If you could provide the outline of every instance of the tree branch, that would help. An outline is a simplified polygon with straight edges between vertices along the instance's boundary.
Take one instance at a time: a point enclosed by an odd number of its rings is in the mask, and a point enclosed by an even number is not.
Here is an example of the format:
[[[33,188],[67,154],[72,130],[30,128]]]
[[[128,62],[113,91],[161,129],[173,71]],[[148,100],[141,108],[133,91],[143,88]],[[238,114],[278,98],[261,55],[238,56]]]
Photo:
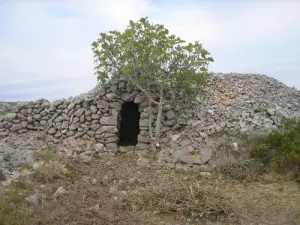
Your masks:
[[[152,102],[156,104],[159,104],[159,102],[155,101],[148,92],[137,83],[133,80],[130,74],[126,74],[129,78],[133,85],[134,85],[147,96],[150,100]]]

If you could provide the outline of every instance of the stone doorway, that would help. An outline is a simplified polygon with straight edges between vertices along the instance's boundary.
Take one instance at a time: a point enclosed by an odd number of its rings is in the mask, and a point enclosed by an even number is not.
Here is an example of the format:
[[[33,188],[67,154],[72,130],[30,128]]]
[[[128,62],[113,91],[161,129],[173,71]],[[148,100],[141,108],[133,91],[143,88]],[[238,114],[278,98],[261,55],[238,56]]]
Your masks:
[[[122,104],[122,106],[120,114],[119,135],[119,146],[135,146],[138,142],[138,135],[140,132],[139,123],[140,117],[139,106],[133,102],[126,102]]]

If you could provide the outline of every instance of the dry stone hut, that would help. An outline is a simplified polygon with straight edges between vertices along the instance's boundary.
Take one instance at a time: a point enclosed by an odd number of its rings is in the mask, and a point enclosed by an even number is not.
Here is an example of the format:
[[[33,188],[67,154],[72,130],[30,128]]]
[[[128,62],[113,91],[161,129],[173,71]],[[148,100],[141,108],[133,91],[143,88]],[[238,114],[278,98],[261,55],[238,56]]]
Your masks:
[[[102,87],[99,85],[88,93],[69,99],[57,100],[51,103],[44,99],[40,99],[33,102],[29,102],[18,105],[11,113],[0,119],[0,137],[4,137],[12,133],[25,133],[32,130],[44,132],[59,140],[71,137],[79,138],[83,136],[87,136],[95,141],[104,145],[106,151],[117,152],[119,146],[136,146],[137,149],[146,149],[149,142],[150,142],[148,128],[148,101],[144,94],[142,93],[127,80],[124,77],[119,79],[110,81]],[[164,107],[164,115],[166,119],[162,127],[162,132],[166,132],[176,125],[177,128],[187,125],[185,120],[178,115],[169,104]]]
[[[216,149],[211,138],[215,133],[223,130],[249,132],[265,131],[277,128],[280,124],[281,119],[287,117],[300,117],[300,94],[298,90],[288,87],[274,79],[263,75],[243,74],[216,74],[201,92],[196,100],[182,104],[164,104],[161,126],[161,143],[163,147],[161,151],[161,159],[169,162],[174,151],[190,148],[200,152],[203,157],[201,163],[208,163]],[[124,77],[117,80],[112,80],[103,86],[98,85],[90,92],[68,99],[57,100],[52,103],[44,99],[19,104],[14,110],[5,116],[0,117],[0,139],[13,134],[20,134],[35,131],[41,132],[51,136],[58,142],[69,138],[78,139],[83,138],[97,144],[96,151],[105,152],[119,152],[119,146],[134,146],[138,150],[149,149],[148,110],[148,99]],[[157,114],[157,108],[153,108],[153,112]],[[155,123],[155,115],[152,122]]]

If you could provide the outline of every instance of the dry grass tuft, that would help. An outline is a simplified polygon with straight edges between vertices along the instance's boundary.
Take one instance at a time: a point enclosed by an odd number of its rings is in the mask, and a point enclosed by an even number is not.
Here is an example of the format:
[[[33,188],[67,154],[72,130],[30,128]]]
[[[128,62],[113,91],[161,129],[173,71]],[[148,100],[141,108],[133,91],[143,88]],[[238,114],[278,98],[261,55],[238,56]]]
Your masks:
[[[160,190],[154,189],[143,194],[139,198],[133,199],[128,199],[124,200],[124,207],[130,206],[131,209],[148,210],[152,211],[157,215],[167,215],[179,217],[191,222],[196,223],[207,220],[232,220],[232,210],[226,203],[219,194],[212,189],[205,189],[200,182],[196,182],[189,185],[186,185],[182,183],[168,189]]]
[[[299,184],[290,181],[274,180],[268,183],[259,181],[243,184],[225,176],[219,177],[218,173],[209,177],[203,177],[196,172],[171,169],[155,164],[154,160],[148,159],[149,166],[139,166],[137,162],[138,157],[132,153],[120,154],[115,157],[103,157],[86,164],[79,161],[65,160],[51,161],[38,169],[32,181],[30,182],[21,181],[10,188],[12,192],[1,195],[0,208],[0,225],[20,224],[25,225],[85,225],[89,224],[102,225],[118,225],[155,224],[176,225],[187,224],[192,225],[213,223],[237,225],[238,224],[264,224],[269,225],[280,224],[293,225],[300,224],[300,199]],[[41,198],[41,204],[36,206],[29,206],[24,203],[24,198],[34,193],[38,193]],[[65,190],[60,192],[56,190]]]
[[[5,175],[1,169],[0,171],[0,181],[5,181],[6,179]]]

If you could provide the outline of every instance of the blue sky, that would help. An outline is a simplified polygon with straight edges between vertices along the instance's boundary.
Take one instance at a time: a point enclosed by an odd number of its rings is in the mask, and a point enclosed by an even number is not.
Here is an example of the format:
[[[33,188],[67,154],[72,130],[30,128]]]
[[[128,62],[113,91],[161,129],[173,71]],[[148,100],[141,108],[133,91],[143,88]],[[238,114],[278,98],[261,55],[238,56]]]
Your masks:
[[[13,0],[0,0],[0,101],[31,100],[43,97],[52,100],[60,98],[66,98],[88,91],[96,85],[96,78],[93,74],[93,57],[90,44],[97,38],[98,33],[116,29],[120,30],[124,29],[130,19],[137,20],[141,17],[148,16],[151,21],[164,24],[173,33],[188,41],[199,40],[211,53],[216,61],[209,68],[215,72],[226,72],[259,73],[275,77],[290,86],[294,86],[300,89],[300,28],[300,0],[254,0],[250,1],[234,0],[211,1],[207,0],[156,0],[152,1],[142,0],[89,0],[85,1],[79,0]]]

